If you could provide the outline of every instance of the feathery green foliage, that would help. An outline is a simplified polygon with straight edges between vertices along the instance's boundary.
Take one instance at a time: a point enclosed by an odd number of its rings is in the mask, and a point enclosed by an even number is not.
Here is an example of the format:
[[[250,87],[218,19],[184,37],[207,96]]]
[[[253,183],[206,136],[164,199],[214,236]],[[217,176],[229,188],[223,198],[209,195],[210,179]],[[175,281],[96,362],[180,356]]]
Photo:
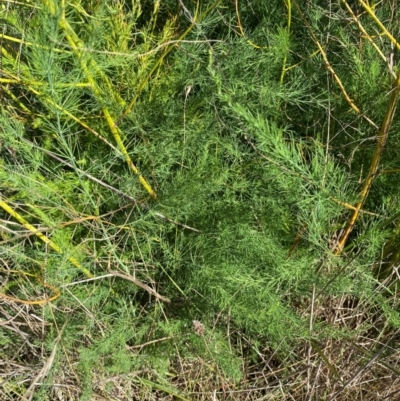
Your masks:
[[[75,380],[69,399],[91,399],[100,394],[113,397],[112,378],[125,378],[125,399],[207,399],[200,383],[222,392],[228,385],[240,391],[260,387],[259,379],[251,379],[252,366],[275,364],[282,377],[290,377],[298,363],[305,363],[304,343],[341,387],[347,379],[323,345],[332,342],[352,347],[361,335],[389,345],[398,330],[400,319],[396,297],[399,233],[397,212],[400,205],[397,185],[399,118],[386,119],[397,70],[381,58],[374,45],[390,58],[396,46],[384,35],[376,36],[376,23],[364,10],[361,0],[348,5],[370,36],[365,37],[344,3],[315,2],[306,7],[295,1],[168,1],[58,2],[46,0],[32,3],[8,3],[3,8],[1,50],[0,202],[0,241],[3,313],[12,314],[12,305],[30,302],[29,308],[42,322],[27,359],[33,364],[40,362],[35,346],[48,355],[57,349],[48,370],[30,385],[23,370],[11,378],[1,391],[8,400],[23,395],[39,400],[54,399],[63,392],[50,384]],[[361,190],[368,174],[382,121],[390,127],[373,181],[366,195]],[[399,31],[394,2],[380,3],[373,10],[391,32]],[[349,325],[328,316],[338,298],[355,313]],[[0,343],[6,345],[5,358],[10,357],[24,338],[12,331],[0,334]],[[362,201],[362,211],[345,236],[353,206]],[[179,374],[200,367],[181,383]],[[377,350],[372,346],[366,351],[371,359]],[[47,304],[56,289],[61,295]],[[362,366],[364,353],[359,353],[356,361]],[[344,238],[344,250],[336,245]]]

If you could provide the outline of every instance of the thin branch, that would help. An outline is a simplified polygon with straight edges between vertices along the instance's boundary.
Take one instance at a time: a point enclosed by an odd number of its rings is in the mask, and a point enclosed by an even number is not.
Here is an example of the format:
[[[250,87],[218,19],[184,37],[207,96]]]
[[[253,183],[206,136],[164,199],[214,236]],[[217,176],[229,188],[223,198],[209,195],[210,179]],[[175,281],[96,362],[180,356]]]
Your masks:
[[[109,270],[110,274],[132,282],[139,287],[143,289],[156,298],[166,303],[171,303],[171,300],[161,295],[149,286],[138,279],[132,276],[121,273],[117,271],[111,270]]]
[[[306,19],[298,4],[296,0],[293,0],[293,3],[298,11],[304,23],[309,31],[311,36],[313,40],[317,46],[324,60],[326,67],[331,74],[338,85],[343,95],[347,102],[354,111],[363,118],[371,124],[374,128],[378,129],[378,126],[370,119],[357,107],[348,94],[343,84],[333,68],[332,67],[327,57],[327,54],[318,40],[312,28]]]
[[[73,165],[69,163],[52,152],[40,147],[27,139],[22,139],[27,143],[35,147],[49,156],[63,164],[73,169],[81,174],[86,177],[102,186],[122,196],[135,202],[138,202],[135,198],[106,183],[84,171]]]
[[[343,249],[348,237],[352,231],[360,212],[360,210],[366,199],[375,177],[379,166],[379,164],[388,135],[395,113],[398,95],[400,90],[400,69],[399,69],[396,80],[393,87],[389,101],[386,113],[379,131],[377,135],[377,141],[367,177],[364,181],[360,196],[360,201],[356,204],[354,212],[351,217],[345,230],[338,243],[336,254],[340,253]]]
[[[380,49],[375,43],[372,39],[371,37],[364,28],[361,23],[357,17],[353,12],[351,8],[348,4],[346,0],[342,0],[348,11],[358,26],[360,30],[375,49],[380,57],[388,64],[389,70],[393,77],[396,78],[396,75],[393,70],[390,66],[387,59],[383,53]]]

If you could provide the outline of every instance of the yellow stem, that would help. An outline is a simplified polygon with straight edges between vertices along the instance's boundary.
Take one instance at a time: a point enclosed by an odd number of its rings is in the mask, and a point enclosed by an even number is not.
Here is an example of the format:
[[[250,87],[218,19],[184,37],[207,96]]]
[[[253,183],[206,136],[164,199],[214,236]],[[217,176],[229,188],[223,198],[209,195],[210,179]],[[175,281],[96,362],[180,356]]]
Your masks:
[[[288,15],[287,28],[288,34],[290,34],[291,20],[291,0],[285,0],[286,6],[288,11]],[[287,57],[287,53],[285,53],[285,54],[282,67],[280,82],[281,86],[283,83],[285,72],[287,71],[286,67]]]
[[[399,51],[400,49],[400,45],[397,41],[386,28],[378,18],[375,14],[374,10],[366,3],[362,0],[358,0],[361,5],[363,6],[366,11],[371,17],[379,27],[390,40],[397,48]]]
[[[41,232],[38,230],[26,220],[17,212],[13,209],[4,201],[0,199],[0,207],[2,208],[13,217],[26,228],[34,234],[39,238],[52,249],[58,253],[62,254],[63,253],[60,247],[48,238]],[[69,262],[83,272],[85,276],[90,278],[94,277],[91,272],[87,269],[81,266],[81,265],[76,259],[72,257],[68,257]]]
[[[360,30],[365,36],[366,37],[382,59],[387,63],[387,61],[386,57],[380,49],[375,43],[372,39],[371,37],[366,31],[359,20],[353,12],[346,0],[342,0],[342,1],[345,5],[348,11],[351,15],[353,19],[357,24]],[[395,74],[392,70],[391,73],[394,77],[395,79],[396,75]]]
[[[361,111],[354,103],[348,94],[343,85],[340,79],[330,64],[325,51],[320,43],[317,38],[312,28],[306,19],[298,4],[296,0],[292,0],[294,4],[306,26],[313,40],[317,46],[324,60],[326,68],[328,69],[339,87],[343,95],[350,106],[358,115],[360,115],[367,121],[375,128],[378,129],[377,125],[364,114]]]
[[[160,57],[144,80],[143,80],[138,89],[136,94],[130,103],[121,116],[117,119],[116,123],[119,124],[122,119],[129,113],[135,104],[145,86],[153,74],[162,63],[164,59],[175,46],[175,45],[168,46],[164,52]],[[199,16],[198,20],[193,22],[186,30],[178,39],[177,43],[185,37],[188,36],[187,35],[199,21],[200,21],[214,8],[223,0],[217,0],[209,7]]]
[[[87,65],[83,59],[81,48],[83,44],[77,36],[63,15],[60,19],[59,22],[60,27],[65,31],[66,37],[72,49],[78,58],[81,64],[81,66],[91,86],[91,88],[96,97],[101,97],[101,92]],[[108,109],[104,106],[102,110],[119,149],[123,156],[129,167],[138,177],[141,184],[151,196],[155,199],[157,198],[156,194],[149,184],[132,161],[124,145],[120,135],[120,132],[115,123]],[[47,0],[43,0],[48,7],[52,15],[56,15],[54,3],[51,3]]]
[[[351,217],[344,232],[339,240],[336,252],[337,254],[341,252],[355,224],[362,206],[365,201],[377,172],[379,164],[392,122],[394,117],[398,96],[400,89],[400,69],[399,69],[396,80],[391,93],[386,113],[377,136],[377,142],[371,162],[368,174],[363,184],[360,196],[360,201],[356,204],[354,212]]]
[[[121,97],[117,91],[115,91],[110,81],[104,74],[95,61],[90,57],[90,64],[94,71],[95,71],[99,74],[113,96],[122,107],[125,107],[125,102]],[[73,41],[77,48],[83,51],[85,47],[83,43],[76,34],[73,29],[65,18],[64,11],[62,16],[59,20],[59,25],[65,32]],[[54,2],[50,0],[43,0],[43,3],[46,5],[50,12],[54,17],[58,17],[56,7]]]

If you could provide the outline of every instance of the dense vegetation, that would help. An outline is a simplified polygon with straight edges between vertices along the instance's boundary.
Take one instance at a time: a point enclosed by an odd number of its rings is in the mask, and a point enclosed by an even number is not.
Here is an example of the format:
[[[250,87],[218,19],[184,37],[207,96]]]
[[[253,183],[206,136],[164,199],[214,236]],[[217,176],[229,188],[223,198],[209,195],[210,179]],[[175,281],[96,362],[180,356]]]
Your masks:
[[[400,122],[395,112],[400,82],[400,71],[396,63],[400,22],[396,1],[203,0],[28,1],[2,3],[1,55],[0,202],[0,291],[1,399],[8,400],[243,400],[393,400],[399,387],[399,339],[400,317],[397,293],[400,234],[399,162]]]

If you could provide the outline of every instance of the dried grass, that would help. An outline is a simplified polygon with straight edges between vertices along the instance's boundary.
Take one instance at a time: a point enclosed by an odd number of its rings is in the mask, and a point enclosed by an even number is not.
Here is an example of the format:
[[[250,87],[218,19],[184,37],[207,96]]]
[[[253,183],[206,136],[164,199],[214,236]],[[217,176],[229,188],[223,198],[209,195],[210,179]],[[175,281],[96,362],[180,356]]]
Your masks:
[[[251,343],[242,332],[231,332],[231,342],[241,347],[244,373],[241,383],[234,383],[224,376],[213,359],[206,360],[200,357],[182,358],[178,352],[171,356],[170,377],[166,383],[153,370],[139,370],[126,375],[104,376],[104,370],[93,371],[92,400],[172,400],[176,399],[201,400],[293,400],[297,401],[306,400],[395,400],[400,389],[400,352],[394,345],[400,340],[400,333],[383,326],[383,317],[375,312],[368,302],[344,297],[336,298],[325,297],[314,303],[313,322],[326,322],[344,332],[349,332],[348,338],[327,338],[319,343],[307,342],[300,344],[285,357],[276,349],[274,353],[267,347],[258,350],[258,361],[251,361],[248,357]],[[33,400],[35,391],[40,387],[54,359],[54,353],[46,353],[41,346],[42,335],[49,323],[38,317],[32,307],[18,305],[12,302],[5,301],[0,307],[2,329],[14,332],[15,343],[4,346],[1,361],[1,400]],[[73,368],[78,359],[77,353],[67,364],[55,366],[54,382],[50,390],[50,399],[61,400],[79,400],[82,390],[80,380]],[[127,352],[140,353],[142,348],[127,348]],[[14,392],[15,383],[27,392]],[[304,303],[303,312],[310,314],[311,308]]]

